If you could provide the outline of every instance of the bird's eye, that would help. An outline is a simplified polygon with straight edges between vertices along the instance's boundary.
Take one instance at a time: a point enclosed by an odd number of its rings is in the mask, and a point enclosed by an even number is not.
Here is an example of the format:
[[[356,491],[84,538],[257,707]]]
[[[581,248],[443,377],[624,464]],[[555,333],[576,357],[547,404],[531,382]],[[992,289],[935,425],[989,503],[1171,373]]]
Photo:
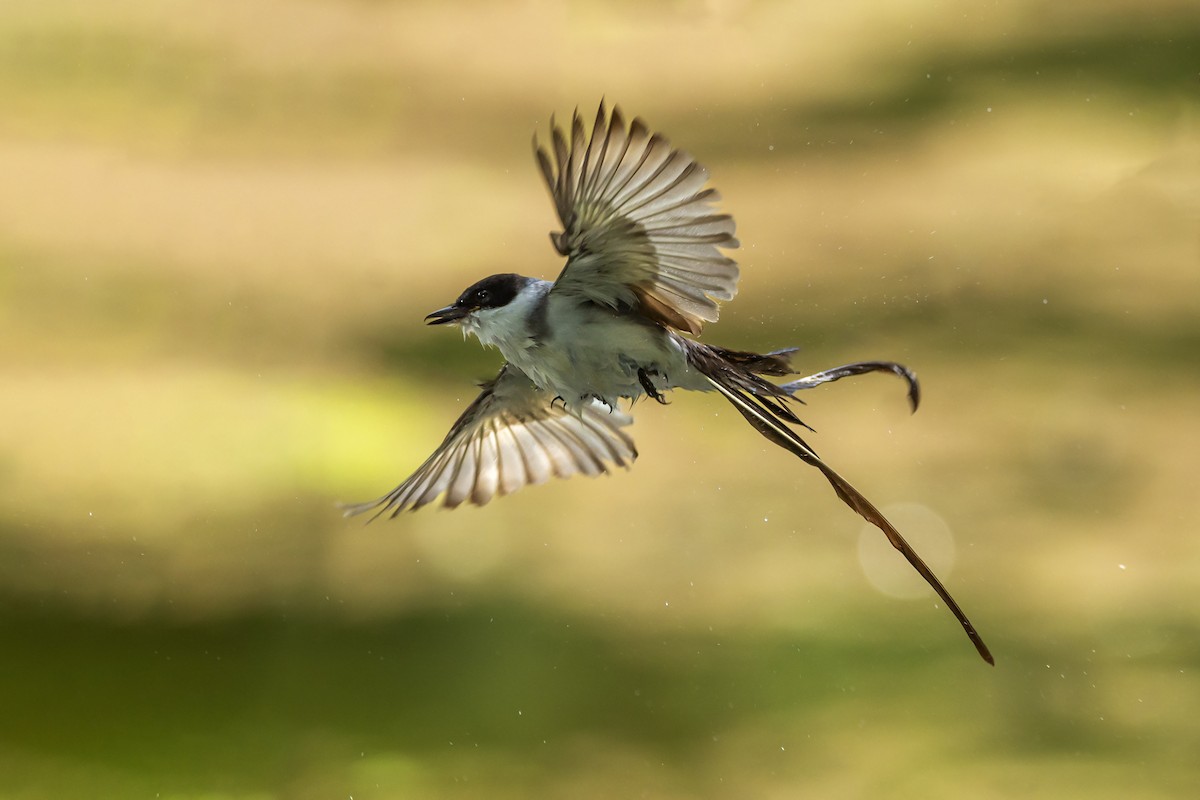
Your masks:
[[[481,290],[477,292],[476,299],[478,304],[481,305],[486,304],[490,299],[490,293],[486,290]]]

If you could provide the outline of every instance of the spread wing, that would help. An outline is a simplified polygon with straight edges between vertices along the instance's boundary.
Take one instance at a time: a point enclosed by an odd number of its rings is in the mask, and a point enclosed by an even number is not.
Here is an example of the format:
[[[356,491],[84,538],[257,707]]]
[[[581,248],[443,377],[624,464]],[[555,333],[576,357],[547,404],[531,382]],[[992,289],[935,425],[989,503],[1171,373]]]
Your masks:
[[[686,153],[672,148],[664,137],[651,133],[642,119],[636,117],[628,128],[618,107],[609,118],[602,102],[589,139],[577,111],[573,117],[570,136],[552,122],[552,153],[534,141],[535,153],[564,230],[550,235],[558,251],[569,258],[552,291],[577,295],[604,305],[637,309],[641,314],[676,329],[698,335],[704,322],[718,320],[718,301],[734,298],[739,272],[736,263],[719,250],[738,248],[732,217],[714,213],[712,206],[720,198],[715,189],[703,189],[709,172]]]
[[[393,517],[403,511],[418,509],[444,495],[443,507],[454,508],[465,502],[483,506],[497,494],[506,495],[527,485],[545,483],[551,476],[564,478],[579,473],[591,476],[609,472],[610,465],[630,467],[637,455],[633,440],[620,428],[632,422],[629,416],[596,402],[576,414],[551,404],[552,399],[517,368],[507,364],[461,415],[436,451],[406,480],[382,498],[344,507],[346,517],[378,508],[377,516],[386,512]]]

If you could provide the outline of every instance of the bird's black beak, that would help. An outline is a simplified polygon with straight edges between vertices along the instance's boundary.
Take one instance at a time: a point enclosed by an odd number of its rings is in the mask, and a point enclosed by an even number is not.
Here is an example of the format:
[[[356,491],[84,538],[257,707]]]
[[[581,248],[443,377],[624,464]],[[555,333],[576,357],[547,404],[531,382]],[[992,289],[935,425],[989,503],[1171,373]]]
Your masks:
[[[431,312],[425,319],[426,324],[431,325],[441,325],[456,322],[467,316],[469,310],[459,306],[453,305]]]

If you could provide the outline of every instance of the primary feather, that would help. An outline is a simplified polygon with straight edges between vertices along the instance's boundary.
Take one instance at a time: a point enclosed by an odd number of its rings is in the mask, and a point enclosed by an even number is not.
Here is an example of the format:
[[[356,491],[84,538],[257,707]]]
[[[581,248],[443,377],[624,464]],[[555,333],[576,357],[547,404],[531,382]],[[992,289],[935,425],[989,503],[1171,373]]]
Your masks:
[[[738,248],[733,217],[713,211],[719,196],[714,189],[703,190],[709,172],[685,152],[676,149],[637,118],[627,127],[619,107],[609,116],[601,103],[589,138],[577,111],[573,117],[570,135],[556,125],[552,128],[550,149],[535,144],[535,154],[564,230],[550,235],[557,250],[569,259],[555,284],[554,292],[574,294],[605,306],[632,308],[671,328],[699,335],[704,323],[718,320],[718,302],[734,298],[740,270],[721,250]]]

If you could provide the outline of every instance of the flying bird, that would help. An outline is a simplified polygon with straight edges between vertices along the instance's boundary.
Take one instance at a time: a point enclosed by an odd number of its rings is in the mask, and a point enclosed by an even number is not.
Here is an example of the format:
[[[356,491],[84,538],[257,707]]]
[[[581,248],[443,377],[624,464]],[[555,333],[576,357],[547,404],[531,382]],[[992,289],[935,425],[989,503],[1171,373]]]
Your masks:
[[[779,384],[767,379],[793,376],[789,349],[762,354],[724,348],[696,341],[705,323],[718,320],[718,303],[735,297],[740,269],[725,252],[738,248],[733,217],[714,210],[719,194],[706,186],[709,171],[636,117],[629,125],[618,107],[609,114],[602,101],[589,136],[577,111],[567,132],[552,121],[549,147],[540,145],[535,133],[533,151],[563,227],[549,238],[566,263],[555,282],[509,273],[489,276],[467,287],[452,304],[426,316],[429,325],[455,325],[501,353],[506,363],[456,421],[438,448],[407,480],[377,500],[345,507],[347,516],[373,510],[393,516],[441,500],[450,509],[467,502],[478,505],[550,478],[607,473],[613,466],[630,467],[638,454],[624,427],[632,422],[618,402],[648,397],[662,404],[673,389],[720,392],[761,435],[821,472],[843,502],[878,528],[945,602],[985,661],[995,663],[986,645],[939,579],[877,508],[817,455],[794,428],[807,427],[790,407],[797,391],[867,372],[888,371],[907,381],[909,403],[915,412],[920,396],[916,375],[904,365],[886,361],[854,362]]]

